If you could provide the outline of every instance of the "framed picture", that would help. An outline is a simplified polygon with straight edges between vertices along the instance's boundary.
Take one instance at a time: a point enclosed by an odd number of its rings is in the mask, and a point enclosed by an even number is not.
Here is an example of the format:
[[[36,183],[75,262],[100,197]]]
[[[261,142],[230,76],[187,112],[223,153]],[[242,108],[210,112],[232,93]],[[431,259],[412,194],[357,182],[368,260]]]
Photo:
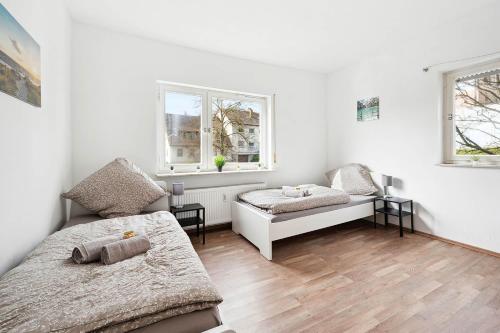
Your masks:
[[[379,119],[379,97],[374,97],[370,98],[364,99],[357,101],[357,121],[362,121],[375,120]]]
[[[1,3],[0,5],[0,91],[32,105],[37,107],[41,107],[41,79],[40,46],[7,10]]]

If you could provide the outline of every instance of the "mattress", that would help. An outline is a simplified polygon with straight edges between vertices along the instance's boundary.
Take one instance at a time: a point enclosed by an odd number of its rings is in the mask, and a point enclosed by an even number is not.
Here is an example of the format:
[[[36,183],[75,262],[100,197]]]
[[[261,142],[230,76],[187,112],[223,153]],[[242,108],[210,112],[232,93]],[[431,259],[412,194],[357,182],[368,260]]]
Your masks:
[[[151,325],[134,330],[131,332],[138,333],[163,333],[167,332],[172,333],[199,333],[221,325],[222,324],[219,312],[217,307],[196,311],[189,313],[165,319]]]
[[[278,214],[270,214],[263,210],[248,203],[244,202],[240,202],[240,203],[248,206],[266,215],[270,218],[272,223],[282,222],[302,217],[318,214],[350,207],[372,202],[376,196],[354,195],[350,195],[350,202],[343,204],[330,205],[309,209],[297,211]]]

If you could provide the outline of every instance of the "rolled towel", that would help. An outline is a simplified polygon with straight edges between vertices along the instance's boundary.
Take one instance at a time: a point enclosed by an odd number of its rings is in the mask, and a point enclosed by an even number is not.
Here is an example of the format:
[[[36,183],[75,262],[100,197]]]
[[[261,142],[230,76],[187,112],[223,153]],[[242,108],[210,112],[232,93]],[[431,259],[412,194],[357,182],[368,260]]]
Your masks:
[[[123,238],[121,235],[112,235],[110,236],[102,237],[91,241],[85,242],[75,247],[72,252],[72,259],[74,263],[79,264],[83,264],[92,262],[100,260],[101,256],[101,251],[103,246],[117,241]]]
[[[133,237],[127,239],[116,241],[112,243],[104,245],[101,252],[101,260],[103,264],[109,265],[132,257],[145,252],[150,249],[151,245],[149,239],[144,235],[141,235]]]

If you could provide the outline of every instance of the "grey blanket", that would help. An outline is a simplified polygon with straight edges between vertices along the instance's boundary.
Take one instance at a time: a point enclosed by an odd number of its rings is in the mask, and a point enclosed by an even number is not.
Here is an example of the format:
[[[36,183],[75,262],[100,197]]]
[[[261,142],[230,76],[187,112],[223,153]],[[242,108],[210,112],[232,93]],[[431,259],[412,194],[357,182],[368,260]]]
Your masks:
[[[342,191],[312,184],[298,185],[298,189],[306,190],[311,194],[308,196],[295,198],[284,196],[281,189],[272,189],[251,191],[239,195],[239,199],[263,210],[271,214],[277,214],[298,211],[331,205],[350,203],[350,198],[348,194]]]
[[[186,235],[169,212],[158,212],[152,214],[103,220],[64,229],[46,238],[20,265],[0,277],[0,332],[83,332],[95,330],[109,332],[126,332],[171,317],[215,306],[223,300],[212,283]],[[126,230],[139,230],[148,236],[152,246],[148,252],[109,266],[98,263],[83,265],[74,264],[71,259],[71,251],[77,244],[111,234],[121,233]]]

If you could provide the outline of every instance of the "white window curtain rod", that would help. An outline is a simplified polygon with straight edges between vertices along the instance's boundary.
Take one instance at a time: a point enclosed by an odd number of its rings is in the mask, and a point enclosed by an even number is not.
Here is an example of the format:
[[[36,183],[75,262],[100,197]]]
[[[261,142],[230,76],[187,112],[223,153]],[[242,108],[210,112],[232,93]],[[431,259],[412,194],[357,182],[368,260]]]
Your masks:
[[[423,72],[428,72],[431,68],[436,67],[442,65],[460,62],[465,61],[473,60],[482,58],[496,55],[500,55],[500,51],[496,51],[496,52],[489,53],[471,57],[458,59],[439,63],[436,63],[422,68]]]

